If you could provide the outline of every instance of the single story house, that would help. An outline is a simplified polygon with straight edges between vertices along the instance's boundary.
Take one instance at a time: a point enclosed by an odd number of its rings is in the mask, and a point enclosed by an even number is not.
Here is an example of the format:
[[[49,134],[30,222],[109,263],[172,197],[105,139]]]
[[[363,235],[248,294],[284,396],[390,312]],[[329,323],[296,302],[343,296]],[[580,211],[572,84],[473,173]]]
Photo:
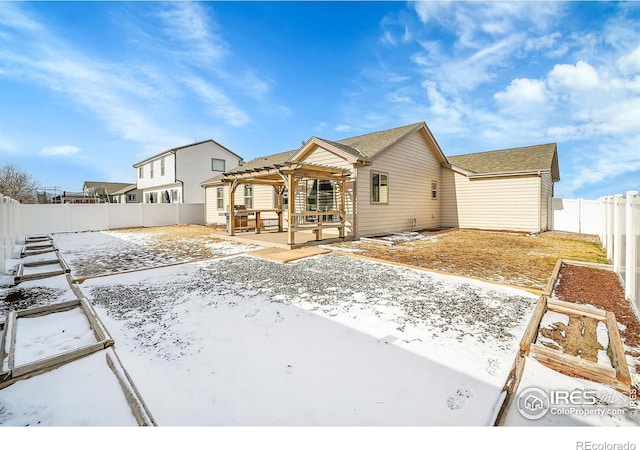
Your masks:
[[[80,204],[95,203],[111,203],[115,202],[115,193],[130,185],[130,183],[111,182],[91,181],[84,181],[82,189],[82,192],[75,192],[63,191],[62,196],[54,200],[55,203],[76,203]]]
[[[239,165],[243,161],[242,158],[212,139],[169,149],[134,164],[133,166],[137,171],[137,187],[142,193],[142,203],[204,203],[204,194],[200,185],[201,181],[216,174],[220,174]]]
[[[465,155],[446,157],[425,122],[405,126],[334,141],[312,137],[298,149],[258,158],[202,182],[205,192],[206,224],[226,227],[230,234],[243,230],[260,231],[269,224],[279,231],[287,230],[289,244],[294,244],[296,231],[311,229],[320,240],[324,229],[335,228],[341,238],[355,238],[380,235],[411,230],[452,227],[539,232],[547,229],[548,206],[553,193],[553,183],[559,181],[559,175],[556,144],[550,144]]]
[[[142,190],[138,189],[136,184],[131,184],[113,193],[112,197],[114,203],[142,203]]]

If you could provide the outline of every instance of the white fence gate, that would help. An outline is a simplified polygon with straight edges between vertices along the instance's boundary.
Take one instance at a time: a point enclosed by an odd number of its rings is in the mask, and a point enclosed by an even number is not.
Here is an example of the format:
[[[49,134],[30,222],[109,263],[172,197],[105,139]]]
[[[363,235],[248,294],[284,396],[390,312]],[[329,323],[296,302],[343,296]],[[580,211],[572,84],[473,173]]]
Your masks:
[[[599,202],[603,211],[600,238],[607,252],[607,256],[612,262],[615,270],[623,281],[626,297],[630,300],[640,309],[640,253],[639,249],[640,243],[640,198],[637,191],[629,191],[624,195],[620,194],[613,196],[602,197]]]

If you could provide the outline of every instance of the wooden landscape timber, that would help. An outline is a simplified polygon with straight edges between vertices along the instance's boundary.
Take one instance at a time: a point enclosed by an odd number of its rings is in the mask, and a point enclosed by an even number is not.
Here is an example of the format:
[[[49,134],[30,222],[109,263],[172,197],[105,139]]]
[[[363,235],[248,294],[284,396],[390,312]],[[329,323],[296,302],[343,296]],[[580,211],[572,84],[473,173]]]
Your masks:
[[[7,352],[8,362],[0,387],[1,389],[19,380],[43,373],[105,348],[113,346],[114,342],[97,316],[92,306],[84,299],[77,299],[45,306],[31,308],[23,310],[10,312],[3,334],[4,348],[3,352]],[[91,344],[82,346],[66,352],[18,366],[15,365],[15,352],[17,328],[19,318],[36,317],[72,310],[79,307],[87,319],[97,341]]]
[[[544,294],[540,297],[519,345],[519,351],[516,357],[511,371],[503,388],[503,400],[494,422],[494,427],[503,425],[524,371],[526,356],[531,356],[544,365],[552,369],[570,376],[582,378],[608,385],[626,395],[631,395],[631,378],[615,316],[613,312],[587,305],[577,304],[556,299]],[[547,311],[552,311],[569,315],[589,317],[604,322],[607,327],[609,343],[609,351],[612,367],[594,363],[576,356],[568,355],[535,342],[538,336],[542,319]],[[560,264],[565,261],[559,260],[549,285],[552,290],[558,275]]]
[[[136,421],[139,426],[157,426],[157,425],[141,395],[116,354],[112,348],[105,349],[106,362],[109,367],[117,379],[133,415]]]
[[[631,389],[631,379],[620,336],[617,326],[617,322],[614,314],[591,306],[566,302],[543,295],[540,299],[520,343],[520,355],[530,355],[546,366],[568,375],[587,379],[608,385],[628,395]],[[589,317],[604,322],[607,327],[612,368],[599,364],[572,355],[568,355],[558,350],[552,349],[535,342],[539,332],[542,318],[547,311],[552,311],[569,315]]]

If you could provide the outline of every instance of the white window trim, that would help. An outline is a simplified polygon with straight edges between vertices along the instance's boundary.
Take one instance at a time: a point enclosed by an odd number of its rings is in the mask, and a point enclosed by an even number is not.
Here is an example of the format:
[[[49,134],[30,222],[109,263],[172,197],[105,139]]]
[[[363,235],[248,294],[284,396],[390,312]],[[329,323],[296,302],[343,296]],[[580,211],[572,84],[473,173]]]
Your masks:
[[[216,189],[216,206],[217,210],[224,210],[224,188],[220,187],[219,187],[217,188]]]
[[[375,205],[389,205],[389,177],[388,173],[384,172],[370,171],[370,204]],[[374,185],[373,181],[374,175],[382,176],[386,176],[386,186],[387,190],[386,195],[386,200],[382,201],[378,200],[378,201],[374,200]],[[380,196],[380,192],[378,192],[378,196]]]

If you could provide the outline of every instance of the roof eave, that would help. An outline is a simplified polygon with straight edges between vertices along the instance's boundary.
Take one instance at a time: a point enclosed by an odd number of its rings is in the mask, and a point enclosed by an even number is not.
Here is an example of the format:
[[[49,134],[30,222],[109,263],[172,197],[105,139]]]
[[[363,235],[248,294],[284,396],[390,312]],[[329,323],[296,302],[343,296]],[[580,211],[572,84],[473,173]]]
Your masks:
[[[312,152],[316,147],[320,147],[345,159],[349,164],[356,164],[368,161],[366,158],[360,158],[350,154],[326,141],[314,136],[305,143],[288,161],[295,162],[300,162],[300,159]]]

